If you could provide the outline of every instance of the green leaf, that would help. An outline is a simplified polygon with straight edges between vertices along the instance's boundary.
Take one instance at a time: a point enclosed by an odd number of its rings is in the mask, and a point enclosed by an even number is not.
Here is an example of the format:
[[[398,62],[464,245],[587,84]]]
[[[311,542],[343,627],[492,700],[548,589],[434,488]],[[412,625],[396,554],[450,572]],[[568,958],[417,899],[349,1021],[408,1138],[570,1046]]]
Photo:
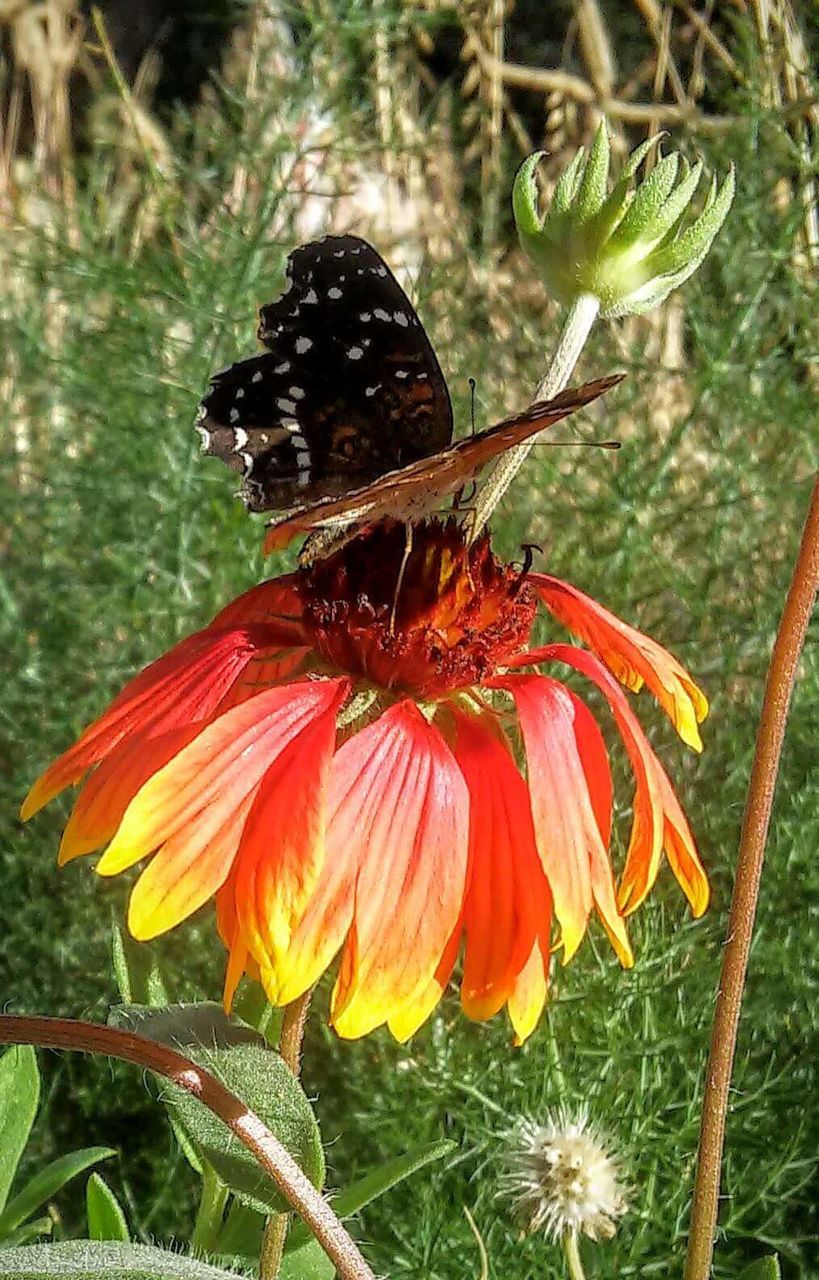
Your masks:
[[[605,199],[610,159],[610,146],[606,121],[602,118],[589,153],[588,160],[572,211],[573,220],[583,225],[599,212]]]
[[[94,1241],[115,1241],[126,1242],[131,1239],[125,1215],[115,1194],[98,1174],[94,1172],[89,1179],[86,1188],[86,1204],[89,1236]]]
[[[115,923],[112,935],[112,954],[114,973],[121,999],[128,1004],[168,1005],[169,998],[164,980],[154,957],[146,944],[137,942],[124,930]]]
[[[645,237],[651,240],[651,229],[655,220],[660,214],[673,188],[679,166],[679,156],[673,153],[659,161],[646,180],[639,186],[627,211],[612,237],[611,244],[619,250],[630,247]]]
[[[25,1247],[0,1252],[0,1277],[7,1277],[11,1280],[52,1280],[55,1276],[69,1280],[222,1280],[235,1274],[169,1251],[142,1245],[82,1240]]]
[[[537,188],[534,175],[538,162],[545,153],[540,150],[529,155],[520,166],[514,180],[512,192],[513,214],[519,233],[532,236],[538,234],[542,225],[542,219],[538,212],[537,203]]]
[[[231,1205],[225,1223],[213,1249],[214,1254],[230,1257],[246,1257],[259,1258],[266,1219],[267,1217],[234,1200]]]
[[[0,1211],[5,1206],[14,1176],[27,1142],[36,1113],[39,1100],[40,1080],[34,1049],[30,1046],[12,1046],[0,1057]]]
[[[93,1147],[69,1153],[55,1160],[34,1175],[26,1185],[7,1205],[0,1218],[0,1238],[12,1232],[36,1210],[60,1191],[68,1182],[93,1165],[117,1154],[114,1149],[106,1147]]]
[[[425,1166],[447,1155],[456,1148],[457,1144],[450,1140],[445,1139],[420,1146],[403,1155],[385,1163],[333,1197],[332,1206],[337,1216],[342,1219],[349,1217],[405,1179]],[[287,1251],[300,1249],[305,1242],[310,1239],[310,1230],[302,1223],[297,1223],[292,1228],[286,1244]]]
[[[324,1177],[324,1159],[318,1127],[308,1100],[297,1080],[276,1052],[251,1044],[241,1044],[231,1048],[212,1051],[189,1050],[196,1061],[212,1073],[258,1115],[283,1144],[317,1188],[322,1188]],[[262,1169],[248,1150],[209,1109],[183,1090],[171,1085],[163,1090],[163,1099],[201,1157],[211,1165],[221,1179],[242,1202],[263,1213],[283,1211],[287,1206],[274,1182]]]
[[[184,1053],[192,1049],[214,1050],[227,1048],[242,1044],[265,1045],[264,1037],[252,1027],[225,1014],[222,1005],[215,1002],[199,1002],[187,1004],[176,1004],[159,1007],[141,1004],[126,1004],[115,1006],[109,1012],[108,1025],[140,1034]]]
[[[0,1250],[6,1250],[26,1243],[38,1237],[50,1236],[54,1228],[54,1221],[50,1216],[45,1215],[35,1219],[31,1219],[11,1233],[0,1242]]]
[[[752,1263],[740,1273],[739,1280],[781,1280],[781,1270],[778,1258],[775,1254],[758,1259]]]
[[[279,1280],[332,1280],[336,1275],[335,1266],[315,1239],[295,1251],[287,1252],[284,1256],[279,1274]]]

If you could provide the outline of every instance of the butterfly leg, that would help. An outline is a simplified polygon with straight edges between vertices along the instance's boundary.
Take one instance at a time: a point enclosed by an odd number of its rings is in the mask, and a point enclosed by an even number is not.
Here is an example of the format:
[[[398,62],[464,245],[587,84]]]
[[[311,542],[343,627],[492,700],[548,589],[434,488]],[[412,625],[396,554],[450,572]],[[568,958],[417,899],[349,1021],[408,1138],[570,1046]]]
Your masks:
[[[390,633],[394,635],[399,594],[412,548],[413,540],[413,524],[408,521],[405,525],[405,547],[397,578],[393,603],[391,611],[389,629]]]

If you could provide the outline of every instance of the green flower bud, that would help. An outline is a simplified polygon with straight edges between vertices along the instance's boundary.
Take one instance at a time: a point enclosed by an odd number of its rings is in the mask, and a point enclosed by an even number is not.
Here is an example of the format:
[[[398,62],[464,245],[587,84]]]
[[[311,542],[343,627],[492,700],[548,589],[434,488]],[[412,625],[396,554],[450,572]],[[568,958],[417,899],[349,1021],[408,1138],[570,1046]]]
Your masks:
[[[602,121],[587,155],[581,146],[558,182],[549,210],[540,214],[534,169],[544,152],[530,154],[519,170],[513,186],[513,210],[521,243],[535,263],[547,287],[563,304],[570,305],[583,293],[599,299],[601,316],[609,318],[652,310],[695,271],[705,257],[731,206],[735,187],[733,166],[720,186],[713,179],[703,208],[698,217],[687,216],[704,169],[700,160],[692,167],[676,152],[660,158],[649,176],[634,188],[632,182],[638,167],[662,134],[647,140],[630,155],[621,177],[607,194],[610,146],[606,122]]]

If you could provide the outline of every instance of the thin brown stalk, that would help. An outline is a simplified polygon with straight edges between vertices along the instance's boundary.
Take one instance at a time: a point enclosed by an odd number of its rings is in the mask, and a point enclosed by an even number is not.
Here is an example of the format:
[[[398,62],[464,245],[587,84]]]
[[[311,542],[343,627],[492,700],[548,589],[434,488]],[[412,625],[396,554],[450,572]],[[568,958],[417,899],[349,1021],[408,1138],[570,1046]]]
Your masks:
[[[819,481],[817,477],[794,571],[770,661],[738,853],[737,868],[707,1066],[697,1166],[684,1280],[707,1280],[710,1275],[719,1198],[720,1176],[730,1084],[743,992],[753,932],[764,853],[787,718],[798,665],[819,581]]]
[[[24,1043],[52,1049],[64,1049],[102,1054],[135,1064],[163,1076],[195,1097],[216,1114],[251,1152],[273,1180],[294,1211],[301,1216],[334,1264],[342,1280],[374,1280],[374,1275],[351,1238],[328,1204],[300,1168],[286,1149],[257,1116],[213,1076],[197,1064],[166,1046],[134,1033],[78,1020],[18,1015],[0,1015],[0,1043]]]

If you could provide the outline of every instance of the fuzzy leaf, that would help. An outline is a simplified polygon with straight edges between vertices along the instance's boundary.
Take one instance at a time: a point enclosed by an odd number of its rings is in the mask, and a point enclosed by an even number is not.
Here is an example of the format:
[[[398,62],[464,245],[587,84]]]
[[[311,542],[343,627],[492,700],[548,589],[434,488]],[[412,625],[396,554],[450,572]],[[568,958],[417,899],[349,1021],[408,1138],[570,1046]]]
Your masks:
[[[139,1034],[183,1052],[194,1048],[208,1050],[228,1048],[240,1044],[265,1045],[264,1037],[253,1028],[226,1014],[221,1004],[214,1002],[198,1002],[187,1004],[176,1004],[159,1007],[138,1004],[114,1006],[109,1012],[108,1025]]]
[[[619,250],[630,247],[638,242],[646,235],[650,235],[654,220],[658,217],[674,186],[679,165],[679,157],[673,153],[660,160],[647,179],[638,188],[628,210],[613,236],[611,244]]]
[[[0,1277],[7,1277],[11,1280],[53,1280],[56,1276],[69,1280],[225,1280],[235,1274],[169,1251],[143,1245],[81,1240],[16,1248],[0,1252]]]
[[[307,1097],[296,1079],[277,1053],[253,1044],[241,1044],[231,1048],[209,1051],[189,1049],[191,1056],[214,1075],[260,1117],[287,1149],[316,1187],[321,1188],[324,1178],[324,1159],[318,1127]],[[262,1213],[281,1212],[287,1207],[275,1184],[247,1149],[211,1111],[183,1090],[170,1086],[163,1089],[163,1099],[202,1159],[211,1165],[219,1177],[242,1202]]]
[[[25,1148],[36,1113],[39,1100],[40,1080],[34,1049],[30,1046],[12,1046],[0,1057],[0,1211],[4,1208],[21,1157]]]
[[[610,159],[610,146],[606,121],[602,119],[592,144],[588,159],[572,210],[572,217],[581,225],[585,224],[600,211],[605,198]]]
[[[105,1240],[127,1242],[130,1238],[127,1222],[123,1211],[115,1194],[98,1174],[94,1173],[89,1179],[86,1188],[86,1206],[89,1235],[92,1240],[99,1241]]]
[[[538,162],[545,153],[540,150],[528,156],[519,168],[515,177],[512,192],[512,202],[515,221],[520,233],[527,235],[536,235],[541,231],[542,221],[537,208],[537,188],[534,175]]]

